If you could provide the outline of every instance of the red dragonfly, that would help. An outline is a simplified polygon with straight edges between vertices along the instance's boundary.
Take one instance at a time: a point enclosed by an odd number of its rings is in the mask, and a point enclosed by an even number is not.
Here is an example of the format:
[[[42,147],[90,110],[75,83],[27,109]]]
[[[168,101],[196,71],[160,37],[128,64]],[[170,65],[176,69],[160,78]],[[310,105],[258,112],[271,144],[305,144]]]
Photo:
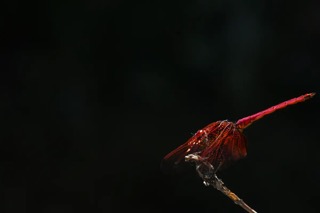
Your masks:
[[[196,154],[209,163],[215,168],[215,171],[224,168],[233,162],[245,157],[247,154],[247,144],[246,139],[243,133],[243,130],[256,121],[267,115],[272,113],[278,110],[297,103],[305,101],[313,97],[316,93],[310,93],[294,98],[276,105],[257,113],[239,120],[235,123],[227,120],[217,121],[212,123],[197,131],[188,141],[169,153],[164,157],[164,161],[178,163],[185,158],[186,155],[191,154]]]

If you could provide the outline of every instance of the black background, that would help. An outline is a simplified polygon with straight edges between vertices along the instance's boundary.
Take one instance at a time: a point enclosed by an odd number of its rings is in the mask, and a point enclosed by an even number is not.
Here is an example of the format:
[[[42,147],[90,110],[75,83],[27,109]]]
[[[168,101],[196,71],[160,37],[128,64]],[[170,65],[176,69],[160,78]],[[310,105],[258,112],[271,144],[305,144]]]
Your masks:
[[[181,173],[164,174],[160,169],[160,162],[164,155],[186,141],[197,130],[214,121],[222,119],[236,120],[288,99],[310,92],[319,92],[319,64],[320,8],[317,1],[225,1],[221,0],[173,1],[114,1],[92,0],[88,1],[6,1],[1,8],[3,17],[1,21],[0,79],[1,127],[0,172],[1,212],[123,212],[127,211],[152,212],[245,212],[229,199],[211,187],[205,187],[191,166]],[[319,95],[308,101],[277,112],[252,125],[245,131],[248,141],[248,156],[219,174],[229,188],[235,192],[258,212],[319,212],[320,168],[319,141]]]

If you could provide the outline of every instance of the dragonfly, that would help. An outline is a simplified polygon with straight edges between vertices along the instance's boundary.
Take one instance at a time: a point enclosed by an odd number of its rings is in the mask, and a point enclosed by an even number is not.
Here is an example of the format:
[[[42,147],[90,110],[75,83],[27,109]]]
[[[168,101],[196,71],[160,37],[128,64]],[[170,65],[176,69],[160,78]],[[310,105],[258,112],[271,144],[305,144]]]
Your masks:
[[[227,120],[220,120],[212,123],[197,131],[189,140],[166,155],[163,159],[166,162],[171,162],[175,165],[179,164],[188,154],[194,154],[209,163],[215,168],[215,173],[219,170],[227,167],[232,163],[247,156],[247,141],[243,131],[245,129],[253,123],[267,115],[291,105],[303,102],[313,97],[317,93],[307,93],[307,94],[285,101],[259,112],[241,119],[236,122],[231,122]]]

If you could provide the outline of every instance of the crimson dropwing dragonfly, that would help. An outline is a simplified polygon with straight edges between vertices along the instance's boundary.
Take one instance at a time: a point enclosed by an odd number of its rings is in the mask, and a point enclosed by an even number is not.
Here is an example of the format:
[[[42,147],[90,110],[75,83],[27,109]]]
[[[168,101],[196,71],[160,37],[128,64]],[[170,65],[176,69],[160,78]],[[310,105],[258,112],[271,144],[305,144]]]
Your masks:
[[[240,119],[236,123],[224,120],[214,122],[197,131],[188,141],[172,151],[164,157],[164,161],[176,164],[180,163],[188,154],[195,154],[203,159],[214,167],[216,172],[220,169],[224,168],[233,162],[245,157],[247,154],[247,141],[242,131],[256,121],[267,115],[291,105],[303,102],[313,97],[316,93],[309,93],[278,104],[267,109],[247,117]]]

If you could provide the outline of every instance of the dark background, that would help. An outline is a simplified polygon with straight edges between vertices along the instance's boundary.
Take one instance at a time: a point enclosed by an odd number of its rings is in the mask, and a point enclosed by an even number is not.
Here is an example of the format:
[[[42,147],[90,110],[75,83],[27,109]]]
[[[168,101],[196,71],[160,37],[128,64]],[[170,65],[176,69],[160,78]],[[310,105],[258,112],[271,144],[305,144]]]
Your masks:
[[[229,199],[211,187],[205,187],[191,166],[179,173],[165,174],[160,170],[160,162],[164,155],[186,141],[197,130],[214,121],[222,119],[236,120],[288,99],[310,92],[319,92],[319,63],[320,9],[318,1],[225,1],[221,0],[167,1],[114,1],[92,0],[88,1],[6,1],[1,8],[3,17],[1,21],[0,76],[1,129],[0,168],[1,212],[42,212],[46,213],[81,212],[245,212]],[[228,187],[259,212],[319,212],[320,168],[319,141],[319,95],[310,100],[275,113],[252,125],[245,132],[249,144],[247,157],[219,174]]]

